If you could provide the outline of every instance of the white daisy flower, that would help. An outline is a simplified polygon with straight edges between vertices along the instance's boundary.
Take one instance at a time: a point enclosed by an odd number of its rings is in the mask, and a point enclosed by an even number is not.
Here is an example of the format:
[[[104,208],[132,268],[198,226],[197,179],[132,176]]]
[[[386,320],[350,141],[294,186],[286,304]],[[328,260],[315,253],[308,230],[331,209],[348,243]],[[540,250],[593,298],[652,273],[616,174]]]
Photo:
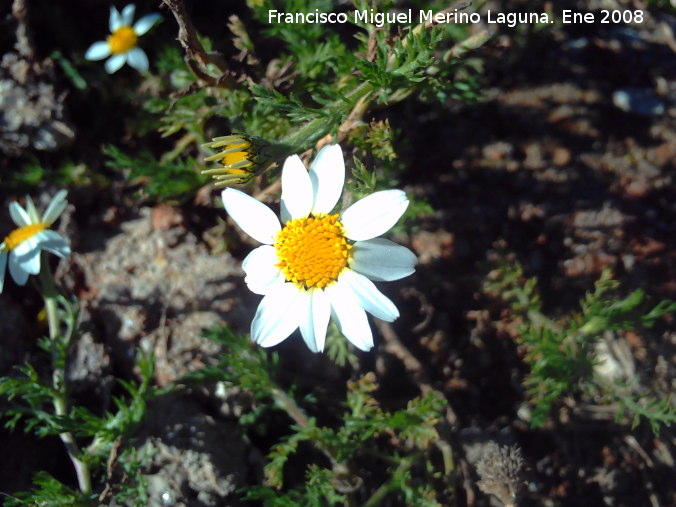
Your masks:
[[[406,195],[402,190],[388,190],[374,193],[355,203],[341,214],[331,214],[341,195],[345,177],[345,166],[340,146],[332,145],[321,150],[308,172],[297,154],[287,159],[282,170],[281,225],[274,212],[265,205],[240,191],[229,188],[223,191],[222,198],[226,211],[245,232],[263,245],[253,250],[245,259],[242,266],[246,274],[245,281],[251,291],[264,296],[252,321],[251,332],[253,340],[265,347],[273,346],[283,341],[298,327],[309,349],[315,352],[323,351],[329,319],[333,317],[344,336],[358,348],[367,352],[374,344],[365,311],[389,323],[400,316],[396,306],[376,288],[372,281],[388,281],[400,279],[414,272],[416,257],[409,249],[380,237],[397,222],[408,206]]]
[[[137,46],[138,37],[146,33],[162,17],[158,14],[152,14],[142,17],[132,26],[135,9],[135,5],[129,4],[120,13],[115,7],[111,7],[109,22],[109,27],[111,34],[106,41],[95,42],[86,52],[85,58],[89,60],[99,60],[109,57],[105,64],[106,71],[111,74],[117,71],[126,63],[140,72],[148,71],[149,63],[146,53]]]
[[[17,285],[25,285],[29,275],[37,275],[40,271],[40,250],[46,250],[64,259],[70,255],[70,249],[65,240],[58,233],[48,228],[56,221],[68,204],[65,198],[67,192],[63,190],[56,194],[40,219],[31,197],[26,196],[26,210],[16,202],[12,202],[9,207],[10,215],[12,219],[18,227],[5,237],[0,246],[0,293],[4,284],[5,268],[9,263],[9,271]]]

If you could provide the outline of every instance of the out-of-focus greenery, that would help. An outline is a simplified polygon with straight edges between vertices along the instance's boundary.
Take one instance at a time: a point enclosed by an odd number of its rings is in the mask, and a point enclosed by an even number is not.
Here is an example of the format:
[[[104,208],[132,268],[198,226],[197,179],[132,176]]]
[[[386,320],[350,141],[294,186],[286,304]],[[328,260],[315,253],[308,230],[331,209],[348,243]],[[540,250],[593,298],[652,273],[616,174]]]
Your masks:
[[[133,157],[126,155],[114,146],[109,146],[105,153],[110,157],[107,163],[108,167],[118,169],[127,173],[127,178],[142,185],[146,193],[153,196],[161,195],[166,199],[179,198],[187,196],[189,192],[196,190],[203,181],[195,170],[200,166],[198,162],[190,157],[183,157],[175,161],[158,161],[150,152],[145,151]]]
[[[573,396],[579,400],[584,396],[616,409],[617,419],[622,420],[625,413],[630,415],[632,427],[645,419],[657,435],[660,429],[676,423],[676,409],[671,398],[641,385],[636,377],[620,370],[621,361],[611,375],[596,367],[609,360],[612,367],[616,360],[611,355],[599,353],[599,345],[607,335],[622,331],[651,328],[657,320],[676,310],[676,302],[666,300],[652,305],[642,290],[637,290],[624,297],[619,294],[619,284],[608,269],[603,272],[593,291],[588,293],[580,303],[581,312],[564,318],[552,319],[544,314],[535,278],[524,279],[523,268],[518,264],[504,264],[490,273],[484,287],[485,292],[509,303],[517,326],[517,341],[524,351],[524,359],[530,370],[524,381],[524,386],[532,406],[531,424],[541,426],[547,421],[552,409],[561,404],[563,396]]]

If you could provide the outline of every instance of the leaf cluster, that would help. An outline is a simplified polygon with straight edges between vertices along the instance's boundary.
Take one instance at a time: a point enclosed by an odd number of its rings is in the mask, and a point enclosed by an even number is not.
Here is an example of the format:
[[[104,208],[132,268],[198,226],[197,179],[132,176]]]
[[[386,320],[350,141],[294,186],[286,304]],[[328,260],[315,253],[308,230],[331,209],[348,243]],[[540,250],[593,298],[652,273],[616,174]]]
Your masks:
[[[244,390],[251,392],[254,397],[268,397],[275,386],[272,380],[275,374],[278,358],[274,353],[269,355],[262,347],[254,346],[247,337],[235,333],[226,326],[218,326],[205,331],[204,337],[222,345],[226,351],[220,358],[217,364],[207,366],[186,374],[178,380],[177,384],[186,386],[203,385],[207,383],[226,382],[235,384]]]
[[[181,158],[173,160],[158,160],[148,151],[143,151],[135,156],[127,155],[118,148],[111,145],[104,150],[110,159],[105,162],[108,167],[127,172],[127,178],[133,181],[144,183],[144,190],[150,198],[169,199],[184,198],[188,193],[197,189],[205,182],[205,178],[198,173],[199,163],[191,157]]]
[[[392,412],[383,410],[374,397],[377,386],[371,373],[349,384],[345,410],[340,425],[334,428],[317,426],[313,418],[306,427],[293,426],[291,434],[273,448],[268,456],[270,460],[264,469],[268,487],[283,488],[283,472],[288,460],[299,451],[299,442],[310,442],[327,451],[333,464],[331,468],[319,468],[318,464],[310,464],[303,488],[295,488],[278,496],[289,501],[298,501],[301,497],[306,505],[321,492],[323,504],[343,503],[346,498],[342,495],[336,496],[336,491],[341,491],[339,484],[349,484],[348,490],[363,482],[358,473],[360,463],[374,460],[378,463],[371,465],[384,472],[385,482],[372,495],[367,505],[381,495],[388,495],[407,501],[413,501],[418,505],[438,505],[435,491],[428,485],[423,487],[410,472],[413,467],[424,469],[430,478],[434,473],[434,468],[429,460],[429,447],[439,438],[436,427],[446,401],[434,392],[411,400],[406,408]],[[258,488],[249,492],[248,498],[265,499],[274,489]],[[318,478],[325,481],[321,490],[317,490]],[[421,503],[426,497],[429,502]]]
[[[393,411],[384,410],[375,397],[378,388],[373,373],[348,383],[345,405],[342,416],[334,426],[321,426],[296,403],[292,392],[285,390],[275,381],[277,356],[251,344],[248,337],[235,334],[226,327],[217,327],[207,332],[207,337],[223,345],[225,350],[218,363],[187,374],[178,383],[186,385],[226,382],[243,388],[259,401],[267,401],[268,409],[274,407],[284,411],[296,422],[289,425],[289,433],[272,446],[264,470],[266,486],[247,488],[246,499],[263,501],[265,505],[281,506],[302,505],[343,505],[356,494],[370,494],[374,503],[364,505],[377,505],[376,499],[385,496],[402,499],[429,498],[429,502],[419,505],[437,505],[434,492],[425,481],[419,481],[421,474],[429,479],[436,474],[430,458],[430,448],[440,438],[436,429],[446,401],[436,392],[412,399],[405,408]],[[306,481],[300,486],[286,485],[284,479],[290,458],[300,456],[306,456]],[[360,470],[366,463],[383,471],[384,483],[378,487],[363,482]],[[311,395],[303,397],[302,406],[314,410],[315,398]],[[302,451],[310,446],[319,452],[307,455]]]
[[[33,366],[29,365],[17,367],[18,375],[14,377],[0,377],[0,393],[8,398],[8,402],[17,401],[1,412],[7,419],[4,426],[10,429],[16,428],[18,423],[23,420],[22,429],[27,432],[33,432],[40,437],[70,432],[77,436],[94,438],[97,442],[96,449],[104,442],[111,444],[116,438],[129,435],[142,419],[145,413],[146,401],[155,394],[150,385],[154,369],[153,360],[149,355],[141,354],[137,362],[143,379],[138,383],[117,379],[126,393],[126,397],[112,397],[116,410],[99,416],[82,406],[73,406],[66,416],[57,416],[49,409],[53,399],[64,395],[63,393],[53,388],[47,379],[41,378]]]
[[[520,320],[517,340],[525,352],[524,359],[530,370],[523,383],[533,406],[532,424],[539,427],[546,421],[552,409],[565,395],[580,396],[586,393],[592,398],[620,403],[621,408],[618,417],[625,413],[631,414],[633,427],[644,418],[656,434],[662,426],[676,423],[676,411],[670,399],[645,390],[635,395],[625,395],[619,385],[610,384],[595,373],[595,367],[599,361],[596,347],[604,333],[649,328],[659,319],[676,310],[676,302],[664,300],[653,305],[642,290],[636,290],[623,297],[619,292],[619,285],[609,270],[603,272],[593,291],[588,292],[580,303],[581,312],[555,321],[544,315],[535,277],[526,279],[520,264],[504,264],[490,274],[484,286],[484,292],[500,297],[510,305],[515,317]]]
[[[300,88],[305,88],[312,92],[320,88],[322,82],[329,82],[337,77],[348,73],[352,70],[353,56],[336,32],[330,29],[327,25],[320,23],[307,23],[300,25],[292,23],[268,23],[269,4],[262,4],[260,8],[254,9],[254,15],[261,22],[265,24],[265,35],[271,38],[279,40],[284,50],[280,55],[282,62],[293,61],[297,72],[296,83]],[[289,0],[279,9],[286,12],[295,13],[331,12],[335,7],[335,3],[331,0]]]
[[[371,47],[375,47],[370,58],[356,60],[355,65],[359,72],[359,79],[370,83],[375,89],[380,91],[377,99],[378,103],[387,104],[395,94],[407,94],[427,80],[428,76],[427,69],[434,61],[434,53],[439,43],[443,40],[442,29],[435,27],[425,30],[413,29],[404,37],[390,37],[389,30],[376,30],[369,26],[369,34],[360,33],[357,37],[365,46],[369,46],[369,38],[375,39],[375,46],[371,43]]]
[[[49,379],[40,375],[32,365],[18,366],[16,376],[0,378],[0,395],[6,397],[7,403],[1,412],[7,428],[12,429],[20,428],[41,437],[70,433],[83,441],[91,442],[79,457],[101,476],[115,441],[129,438],[145,415],[147,400],[158,393],[151,386],[154,370],[153,356],[142,353],[136,361],[142,378],[140,382],[129,382],[118,379],[126,395],[112,398],[116,409],[99,416],[84,406],[71,406],[65,415],[56,415],[51,406],[54,400],[66,396],[65,386],[61,389],[53,387]],[[29,491],[15,494],[16,503],[11,505],[81,505],[87,498],[79,492],[70,489],[44,472],[35,475],[33,488]],[[143,461],[127,449],[119,455],[117,462],[128,472],[126,476],[134,479],[119,485],[119,492],[122,496],[130,489],[137,492],[145,489],[140,482],[140,471]],[[57,353],[66,354],[64,349]],[[133,505],[141,505],[132,501]]]
[[[67,505],[77,507],[82,507],[94,505],[92,497],[91,499],[81,493],[68,487],[56,479],[46,472],[40,471],[33,476],[33,487],[30,491],[18,492],[11,495],[7,495],[2,504],[9,507],[20,506],[36,506],[43,507],[58,505]]]

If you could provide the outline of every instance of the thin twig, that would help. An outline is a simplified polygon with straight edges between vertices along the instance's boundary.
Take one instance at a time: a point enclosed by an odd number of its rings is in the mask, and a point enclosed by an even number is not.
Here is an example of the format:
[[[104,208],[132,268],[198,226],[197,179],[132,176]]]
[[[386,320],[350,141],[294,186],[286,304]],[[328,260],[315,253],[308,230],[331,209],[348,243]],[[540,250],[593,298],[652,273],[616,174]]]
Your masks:
[[[427,380],[422,363],[415,357],[401,341],[398,337],[391,324],[379,320],[375,323],[385,340],[385,350],[401,360],[406,370],[413,374],[414,380],[423,395],[434,392],[445,398],[442,393],[435,389]],[[445,418],[448,423],[452,425],[456,424],[457,420],[457,416],[447,402]]]
[[[171,10],[177,22],[179,30],[177,39],[181,44],[186,54],[185,59],[187,65],[196,76],[208,85],[226,88],[233,88],[237,82],[222,56],[217,53],[208,53],[198,39],[196,31],[186,11],[183,0],[162,0],[167,7]],[[221,76],[212,76],[208,71],[208,65],[213,65],[220,70]]]

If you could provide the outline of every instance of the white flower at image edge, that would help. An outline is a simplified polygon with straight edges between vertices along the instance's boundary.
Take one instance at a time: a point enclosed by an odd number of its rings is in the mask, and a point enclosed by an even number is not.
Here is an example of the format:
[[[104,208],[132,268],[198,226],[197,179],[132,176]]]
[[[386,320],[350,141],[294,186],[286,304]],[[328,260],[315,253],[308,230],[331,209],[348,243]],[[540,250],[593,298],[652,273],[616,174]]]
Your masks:
[[[414,272],[416,257],[409,249],[380,237],[397,222],[408,206],[406,195],[402,190],[387,190],[374,193],[353,204],[341,214],[331,214],[341,195],[345,177],[345,168],[341,147],[334,145],[321,149],[308,172],[298,155],[287,158],[282,171],[281,224],[271,209],[241,191],[229,188],[222,193],[223,206],[236,223],[250,236],[263,244],[248,255],[241,265],[246,274],[245,281],[251,291],[264,296],[252,321],[251,332],[253,340],[265,347],[277,345],[299,327],[305,343],[314,352],[323,351],[329,319],[333,317],[343,335],[359,349],[366,351],[373,347],[373,337],[365,312],[390,323],[400,315],[396,306],[376,288],[372,281],[390,281],[400,279]]]
[[[56,232],[48,229],[59,217],[68,204],[64,197],[68,193],[64,190],[57,193],[41,217],[39,215],[31,198],[26,196],[26,210],[16,202],[12,202],[9,207],[11,218],[17,226],[0,244],[0,293],[4,285],[5,269],[8,264],[11,276],[18,285],[25,285],[29,275],[37,275],[40,271],[40,250],[46,250],[64,259],[70,255],[70,248],[64,239]]]
[[[135,9],[135,5],[129,3],[120,14],[115,7],[111,7],[109,22],[110,35],[106,41],[95,42],[86,52],[85,58],[89,60],[99,60],[109,57],[105,64],[106,71],[111,74],[117,71],[126,63],[140,72],[148,71],[149,63],[146,53],[137,46],[138,37],[146,33],[162,17],[158,14],[152,14],[142,17],[132,26]]]

